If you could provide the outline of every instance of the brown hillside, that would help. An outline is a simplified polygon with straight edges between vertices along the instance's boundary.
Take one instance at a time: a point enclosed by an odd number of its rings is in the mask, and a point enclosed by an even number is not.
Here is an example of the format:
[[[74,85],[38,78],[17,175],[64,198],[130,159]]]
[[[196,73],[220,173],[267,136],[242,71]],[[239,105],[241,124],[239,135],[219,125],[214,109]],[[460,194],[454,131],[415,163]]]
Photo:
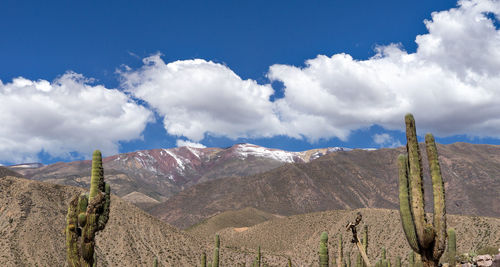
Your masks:
[[[0,266],[64,266],[66,258],[64,228],[68,201],[75,194],[83,190],[75,187],[57,185],[10,177],[0,178]],[[145,213],[134,206],[112,195],[110,219],[104,231],[99,232],[96,239],[97,247],[97,256],[100,266],[151,266],[155,255],[166,266],[194,266],[201,248],[195,240],[188,235],[172,227]]]
[[[403,261],[407,261],[407,256],[411,249],[408,245],[402,229],[398,211],[381,209],[361,209],[348,211],[341,210],[311,213],[270,220],[248,228],[243,231],[230,227],[219,231],[224,246],[247,250],[261,246],[264,255],[280,255],[279,261],[265,257],[267,262],[278,264],[282,258],[291,257],[297,266],[318,266],[317,250],[319,245],[319,239],[321,232],[325,231],[329,232],[329,255],[337,255],[339,233],[343,235],[344,256],[351,255],[351,264],[355,263],[357,252],[356,247],[350,242],[352,235],[346,231],[345,226],[348,222],[353,222],[358,211],[362,212],[363,218],[359,231],[363,229],[364,225],[368,225],[369,231],[368,257],[374,263],[380,256],[382,246],[386,248],[388,257],[394,265],[396,256],[401,256]],[[448,215],[448,227],[455,227],[457,235],[457,253],[463,253],[475,251],[486,246],[500,247],[500,218]],[[213,235],[206,235],[206,239],[211,240]],[[195,232],[197,227],[204,228],[203,224],[193,228]]]
[[[34,181],[13,177],[0,178],[0,266],[65,266],[66,257],[64,232],[67,204],[74,194],[82,192],[81,188]],[[158,257],[161,266],[180,267],[187,266],[191,267],[198,265],[202,250],[207,253],[208,259],[212,259],[213,239],[207,241],[194,237],[163,222],[144,212],[133,205],[112,195],[110,218],[105,229],[97,234],[96,241],[96,252],[99,266],[152,266],[154,256]],[[221,253],[221,266],[238,266],[238,263],[251,262],[254,256],[253,251],[249,252],[225,246],[222,240]],[[286,258],[274,256],[275,262],[285,262]]]
[[[187,230],[191,234],[197,236],[207,236],[212,237],[219,231],[225,228],[231,227],[236,228],[242,230],[242,231],[251,226],[270,220],[274,219],[279,218],[278,216],[252,208],[245,208],[240,210],[223,212],[223,213],[214,216],[203,221]]]
[[[150,210],[152,214],[178,227],[185,228],[204,219],[224,211],[241,209],[250,206],[274,214],[289,215],[337,209],[378,208],[394,209],[398,207],[397,171],[397,155],[404,152],[403,147],[395,149],[382,149],[373,151],[357,150],[336,152],[307,163],[286,165],[264,173],[247,177],[239,177],[220,179],[202,183],[186,189],[163,203],[158,204]],[[446,204],[448,213],[457,214],[500,217],[500,202],[498,196],[500,192],[500,146],[457,143],[449,145],[438,145],[438,149],[446,192]],[[431,201],[432,197],[427,167],[424,163],[424,174],[426,199]],[[432,206],[428,204],[429,212]]]
[[[5,167],[0,166],[0,178],[8,176],[19,177],[23,177],[23,175],[19,173],[9,169]]]

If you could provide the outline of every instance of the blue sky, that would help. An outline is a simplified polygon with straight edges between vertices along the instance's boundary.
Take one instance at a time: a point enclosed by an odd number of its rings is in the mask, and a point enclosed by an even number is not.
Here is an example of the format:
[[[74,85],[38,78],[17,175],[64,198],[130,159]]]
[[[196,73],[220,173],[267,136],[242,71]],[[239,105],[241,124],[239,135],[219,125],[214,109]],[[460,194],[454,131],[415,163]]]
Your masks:
[[[441,143],[463,142],[500,144],[499,91],[495,86],[500,79],[500,45],[496,18],[500,9],[499,1],[334,1],[81,1],[1,1],[0,9],[0,118],[5,124],[0,132],[0,164],[11,164],[29,161],[53,162],[88,158],[94,148],[99,148],[107,155],[144,149],[167,148],[185,144],[224,147],[243,142],[296,151],[328,146],[361,147],[392,147],[404,144],[403,115],[409,111],[415,115],[420,133],[433,132]]]

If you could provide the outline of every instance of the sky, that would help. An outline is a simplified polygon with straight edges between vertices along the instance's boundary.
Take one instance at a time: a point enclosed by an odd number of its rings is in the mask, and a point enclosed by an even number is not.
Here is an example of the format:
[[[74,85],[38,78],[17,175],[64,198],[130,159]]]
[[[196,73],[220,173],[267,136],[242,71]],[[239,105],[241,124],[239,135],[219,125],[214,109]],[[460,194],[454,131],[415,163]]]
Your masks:
[[[377,148],[405,145],[404,114],[411,113],[415,116],[418,134],[433,133],[439,143],[467,142],[500,145],[500,35],[499,28],[500,2],[488,0],[438,1],[376,1],[366,0],[268,1],[17,1],[5,0],[0,2],[0,165],[33,162],[51,163],[91,158],[93,149],[100,149],[105,156],[146,149],[169,148],[186,145],[198,147],[227,147],[237,143],[249,143],[292,151],[299,151],[322,147]]]

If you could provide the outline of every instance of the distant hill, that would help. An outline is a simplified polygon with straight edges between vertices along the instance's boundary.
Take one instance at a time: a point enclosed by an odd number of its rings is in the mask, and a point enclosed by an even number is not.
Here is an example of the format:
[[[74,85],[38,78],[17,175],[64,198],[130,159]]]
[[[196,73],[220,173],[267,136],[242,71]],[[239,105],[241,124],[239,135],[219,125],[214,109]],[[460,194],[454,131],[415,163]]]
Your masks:
[[[19,177],[23,177],[23,175],[10,169],[6,167],[0,166],[0,178],[8,176]]]
[[[193,226],[189,229],[187,229],[188,232],[196,236],[206,236],[213,237],[217,232],[221,230],[229,227],[236,228],[243,231],[249,227],[272,219],[281,218],[281,216],[274,215],[269,213],[258,210],[254,208],[244,208],[244,209],[233,211],[227,211],[209,218]]]
[[[287,164],[267,172],[246,177],[236,177],[213,180],[190,187],[162,203],[156,205],[149,211],[154,215],[180,228],[186,228],[216,214],[226,211],[252,207],[273,214],[290,215],[337,209],[377,208],[396,209],[398,205],[398,182],[397,155],[404,152],[404,147],[392,149],[340,151],[326,155],[308,163]],[[448,213],[455,214],[500,217],[500,146],[456,143],[448,145],[438,145],[438,151],[446,192],[446,205]],[[424,164],[425,193],[427,200],[432,200],[432,191],[426,164]],[[433,207],[428,203],[427,208]],[[422,162],[426,162],[425,155]]]
[[[238,144],[228,148],[202,148],[182,147],[167,149],[160,149],[146,150],[110,156],[103,159],[106,178],[112,187],[112,192],[143,208],[149,207],[156,202],[161,202],[184,189],[201,182],[232,176],[246,176],[267,171],[288,163],[297,162],[308,162],[323,155],[345,149],[341,148],[330,148],[316,149],[300,152],[292,152],[262,147],[250,144]],[[91,161],[60,162],[46,166],[34,163],[13,165],[8,167],[30,179],[60,184],[84,187],[89,187]]]

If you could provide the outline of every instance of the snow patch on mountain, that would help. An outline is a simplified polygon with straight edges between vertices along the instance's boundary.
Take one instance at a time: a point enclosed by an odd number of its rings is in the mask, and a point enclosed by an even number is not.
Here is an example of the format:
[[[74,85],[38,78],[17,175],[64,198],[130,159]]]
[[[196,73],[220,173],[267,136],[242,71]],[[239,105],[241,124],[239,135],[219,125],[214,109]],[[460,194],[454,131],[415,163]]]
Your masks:
[[[135,160],[140,163],[142,167],[150,171],[155,172],[158,170],[154,167],[154,165],[157,161],[156,160],[153,156],[150,155],[148,151],[143,151],[145,152],[138,151],[140,152],[137,152],[138,157],[134,157]]]
[[[250,144],[238,144],[235,150],[241,159],[245,159],[249,156],[262,157],[268,158],[287,163],[291,163],[295,162],[294,158],[295,154],[294,152],[288,152],[280,150],[274,150]]]
[[[194,155],[199,159],[200,159],[200,155],[199,155],[198,151],[197,151],[191,147],[187,146],[185,147]]]
[[[185,164],[181,159],[180,157],[170,151],[166,149],[163,149],[163,151],[164,151],[171,156],[175,160],[180,171],[185,170]],[[189,160],[185,159],[183,159],[187,162],[185,163],[189,163]]]

